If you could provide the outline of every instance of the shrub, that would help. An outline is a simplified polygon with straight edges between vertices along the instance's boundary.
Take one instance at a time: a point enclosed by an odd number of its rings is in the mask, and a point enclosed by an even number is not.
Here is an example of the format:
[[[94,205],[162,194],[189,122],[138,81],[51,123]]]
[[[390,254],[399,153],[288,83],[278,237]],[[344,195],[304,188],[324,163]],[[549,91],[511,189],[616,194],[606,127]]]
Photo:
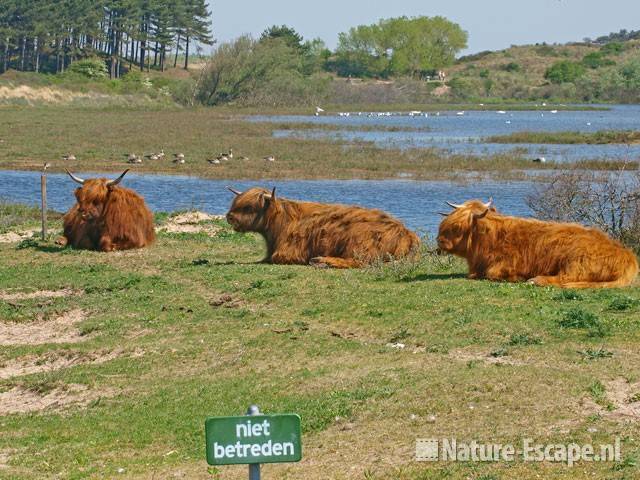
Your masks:
[[[98,58],[86,58],[88,59],[78,60],[70,65],[67,71],[76,74],[89,78],[95,79],[96,78],[108,78],[108,73],[105,62]]]
[[[585,67],[581,64],[571,61],[565,60],[554,63],[545,73],[544,77],[554,84],[568,83],[572,83],[585,73]]]
[[[623,43],[619,42],[613,42],[605,44],[601,49],[600,52],[601,52],[605,55],[612,54],[616,55],[621,53],[625,50],[625,46]]]
[[[624,166],[617,172],[599,172],[579,170],[564,172],[554,176],[547,185],[538,188],[536,192],[526,198],[527,204],[538,218],[549,220],[581,223],[597,227],[636,251],[640,252],[640,183],[640,175],[637,171],[633,172],[625,171]]]
[[[521,65],[515,62],[511,62],[506,64],[501,67],[504,70],[508,72],[519,72],[521,69]]]
[[[583,65],[588,68],[595,69],[605,66],[608,66],[616,64],[612,60],[608,59],[600,52],[593,52],[588,54],[583,57],[582,62]]]

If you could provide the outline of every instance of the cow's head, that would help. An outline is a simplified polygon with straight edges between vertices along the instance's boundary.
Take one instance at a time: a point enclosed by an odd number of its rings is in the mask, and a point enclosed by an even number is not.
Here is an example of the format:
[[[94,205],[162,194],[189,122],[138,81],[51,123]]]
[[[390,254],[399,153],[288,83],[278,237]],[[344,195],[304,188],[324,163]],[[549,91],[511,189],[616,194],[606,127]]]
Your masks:
[[[437,239],[438,245],[441,250],[461,256],[465,256],[469,248],[469,241],[472,230],[478,225],[478,221],[486,217],[491,212],[497,211],[492,205],[492,199],[487,203],[477,200],[471,200],[459,205],[448,202],[446,203],[455,210],[447,214],[443,213],[445,217],[440,225]]]
[[[67,172],[72,179],[81,185],[75,192],[79,212],[83,220],[90,222],[94,221],[102,215],[110,193],[112,189],[118,185],[129,170],[127,169],[116,180],[100,179],[89,179],[85,180],[76,176],[67,170]]]
[[[271,192],[261,188],[253,188],[244,192],[240,192],[230,187],[226,187],[234,193],[235,197],[226,216],[228,222],[237,232],[263,232],[267,227],[269,216],[277,207],[277,203],[275,194],[276,190],[275,186]]]

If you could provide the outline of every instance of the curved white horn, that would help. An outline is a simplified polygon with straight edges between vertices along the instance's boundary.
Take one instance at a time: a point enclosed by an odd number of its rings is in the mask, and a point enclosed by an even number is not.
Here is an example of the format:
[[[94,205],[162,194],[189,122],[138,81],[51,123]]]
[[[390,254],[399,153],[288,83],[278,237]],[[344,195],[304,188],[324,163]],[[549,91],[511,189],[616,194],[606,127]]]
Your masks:
[[[455,204],[448,201],[445,202],[451,207],[455,209],[461,208],[463,206],[461,205]]]
[[[71,177],[71,179],[80,184],[84,184],[85,180],[72,174],[68,169],[65,169],[66,173]]]
[[[484,203],[484,205],[486,209],[488,209],[492,206],[493,202],[493,198],[491,196],[489,200],[485,205]]]
[[[130,169],[126,169],[119,177],[114,180],[108,181],[106,185],[109,186],[113,186],[118,185],[129,170]]]
[[[237,190],[236,190],[230,186],[227,186],[226,188],[237,196],[241,195],[243,193],[239,191]]]

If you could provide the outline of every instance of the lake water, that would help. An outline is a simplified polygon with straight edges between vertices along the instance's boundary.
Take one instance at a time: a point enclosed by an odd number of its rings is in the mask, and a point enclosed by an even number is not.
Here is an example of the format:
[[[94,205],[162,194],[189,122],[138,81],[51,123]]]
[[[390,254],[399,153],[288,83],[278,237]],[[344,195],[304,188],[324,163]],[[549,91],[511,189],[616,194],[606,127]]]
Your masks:
[[[535,185],[530,182],[471,181],[464,183],[441,181],[408,181],[398,180],[376,181],[351,180],[347,181],[285,181],[269,182],[213,180],[182,176],[145,175],[129,173],[123,181],[122,185],[133,189],[143,195],[153,211],[171,211],[194,208],[214,214],[225,214],[234,195],[224,187],[231,184],[235,189],[243,190],[254,186],[277,187],[277,194],[291,199],[350,204],[383,209],[405,222],[410,228],[434,234],[441,219],[437,212],[447,212],[446,199],[457,204],[473,198],[486,200],[492,196],[497,208],[507,214],[526,216],[531,213],[525,203],[525,197],[534,191]],[[0,198],[10,201],[32,205],[40,203],[40,172],[0,171]],[[72,182],[66,174],[47,174],[48,203],[50,208],[59,211],[66,211],[75,201],[73,194],[76,184]],[[82,177],[108,176],[112,178],[116,175],[99,175],[83,172],[75,172]]]
[[[436,148],[447,154],[489,155],[523,149],[519,155],[529,158],[544,156],[549,161],[570,162],[582,159],[640,160],[640,145],[551,145],[486,143],[482,141],[486,137],[524,131],[541,132],[575,131],[584,132],[594,132],[604,130],[640,130],[640,105],[615,105],[604,111],[537,111],[468,111],[463,112],[445,111],[410,116],[406,113],[391,113],[387,116],[362,112],[346,112],[349,116],[330,115],[320,116],[254,116],[251,120],[265,122],[301,122],[317,125],[328,124],[352,128],[367,127],[365,131],[351,130],[334,131],[322,130],[278,130],[273,133],[277,137],[320,138],[337,139],[349,142],[358,141],[370,141],[383,148]],[[392,131],[372,130],[377,126],[422,129],[417,131]]]

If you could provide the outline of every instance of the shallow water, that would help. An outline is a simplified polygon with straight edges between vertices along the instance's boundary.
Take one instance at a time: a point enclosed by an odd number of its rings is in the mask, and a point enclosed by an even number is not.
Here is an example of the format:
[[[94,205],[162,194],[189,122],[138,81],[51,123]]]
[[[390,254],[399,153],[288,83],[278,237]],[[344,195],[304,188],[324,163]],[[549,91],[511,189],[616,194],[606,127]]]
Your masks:
[[[457,203],[474,198],[486,200],[492,196],[498,209],[508,214],[523,216],[529,215],[530,211],[525,203],[525,197],[534,191],[536,184],[529,182],[471,181],[464,183],[445,181],[413,181],[397,180],[375,181],[354,180],[340,181],[284,181],[270,182],[212,180],[181,176],[143,175],[131,173],[124,178],[122,185],[133,189],[143,195],[153,211],[171,211],[194,208],[215,214],[225,214],[234,195],[224,187],[231,184],[235,189],[243,190],[254,186],[277,187],[277,194],[291,199],[350,204],[383,209],[405,222],[410,228],[434,234],[441,219],[437,212],[447,212],[446,200]],[[40,172],[0,171],[0,199],[32,205],[40,203]],[[73,194],[75,185],[66,174],[47,174],[48,208],[65,212],[75,201]],[[80,177],[88,178],[102,175],[77,172]]]
[[[277,137],[325,138],[349,141],[371,141],[382,148],[416,148],[435,147],[448,154],[489,155],[523,149],[525,157],[544,157],[549,161],[568,162],[585,159],[638,160],[640,156],[640,145],[575,145],[505,144],[485,143],[481,139],[495,135],[505,135],[521,131],[544,132],[572,131],[591,132],[606,130],[638,130],[640,126],[640,105],[613,105],[609,111],[559,111],[555,113],[548,111],[507,111],[501,114],[496,111],[465,111],[463,115],[451,111],[410,116],[406,114],[394,114],[387,116],[370,115],[365,112],[354,112],[347,116],[330,115],[324,116],[254,116],[251,120],[270,122],[301,122],[320,125],[327,124],[354,127],[362,126],[368,129],[378,126],[391,127],[408,127],[422,129],[417,131],[347,130],[340,131],[316,130],[278,130],[273,133]]]

